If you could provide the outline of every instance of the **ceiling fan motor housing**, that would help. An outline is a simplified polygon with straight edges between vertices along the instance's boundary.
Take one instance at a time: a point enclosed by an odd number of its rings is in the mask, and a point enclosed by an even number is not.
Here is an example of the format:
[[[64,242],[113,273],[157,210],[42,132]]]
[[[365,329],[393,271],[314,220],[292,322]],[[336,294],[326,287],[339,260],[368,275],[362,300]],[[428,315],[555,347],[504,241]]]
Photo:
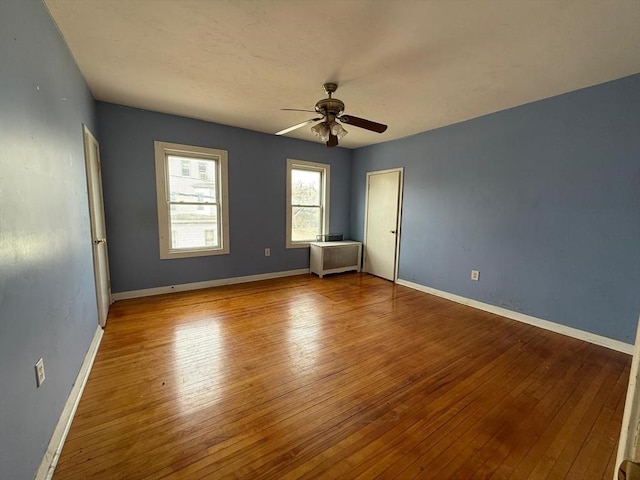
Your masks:
[[[345,106],[341,100],[333,98],[329,98],[320,100],[316,103],[315,110],[319,113],[327,115],[337,116],[344,110]]]
[[[332,98],[332,94],[336,91],[338,86],[337,83],[328,82],[323,84],[323,88],[328,96],[328,98],[320,100],[316,103],[315,110],[319,113],[325,115],[330,122],[341,113],[344,111],[345,105],[341,100]]]

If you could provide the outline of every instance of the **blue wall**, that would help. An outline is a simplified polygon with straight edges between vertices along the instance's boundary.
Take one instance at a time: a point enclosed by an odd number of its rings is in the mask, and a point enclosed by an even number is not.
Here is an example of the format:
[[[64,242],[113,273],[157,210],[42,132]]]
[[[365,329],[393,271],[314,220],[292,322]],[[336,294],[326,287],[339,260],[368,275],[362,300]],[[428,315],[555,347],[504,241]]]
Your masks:
[[[38,468],[98,324],[93,274],[90,228],[83,149],[82,123],[95,131],[94,101],[66,46],[40,0],[1,0],[0,5],[0,463],[0,478],[14,480],[31,479]],[[36,388],[34,365],[41,356],[45,359],[46,379],[41,388]]]
[[[308,249],[285,249],[286,159],[290,158],[331,164],[330,193],[330,231],[348,234],[351,170],[349,150],[338,148],[328,149],[325,145],[255,132],[202,121],[99,102],[100,145],[103,168],[102,172],[109,251],[112,292],[118,292],[304,268],[309,266]],[[154,140],[224,149],[228,151],[229,174],[230,254],[195,258],[160,260],[159,255],[154,149]],[[265,247],[271,248],[271,257],[264,257]]]
[[[633,344],[640,306],[640,74],[402,139],[354,151],[351,227],[353,237],[363,239],[365,172],[404,165],[405,175],[399,278]],[[480,270],[480,282],[470,281],[470,270]]]

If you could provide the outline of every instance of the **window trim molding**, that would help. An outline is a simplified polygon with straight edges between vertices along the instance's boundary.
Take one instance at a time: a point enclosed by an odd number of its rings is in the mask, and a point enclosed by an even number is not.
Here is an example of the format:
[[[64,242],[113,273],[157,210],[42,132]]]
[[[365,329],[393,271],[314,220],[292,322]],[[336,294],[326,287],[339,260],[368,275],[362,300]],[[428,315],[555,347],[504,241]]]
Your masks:
[[[226,254],[230,254],[229,237],[228,173],[228,154],[226,150],[158,141],[154,141],[158,222],[159,249],[160,259],[186,258]],[[200,158],[210,160],[214,158],[219,161],[218,178],[217,187],[220,193],[220,222],[221,234],[220,239],[222,245],[218,248],[202,248],[186,249],[179,251],[172,251],[170,247],[169,197],[168,192],[167,169],[167,154],[184,155],[195,159]]]
[[[309,242],[293,242],[291,239],[291,211],[292,207],[291,202],[291,169],[304,169],[322,172],[323,186],[323,193],[324,199],[322,217],[322,226],[321,228],[322,234],[328,233],[329,225],[330,197],[330,165],[328,164],[292,159],[287,159],[286,178],[286,248],[309,248]]]

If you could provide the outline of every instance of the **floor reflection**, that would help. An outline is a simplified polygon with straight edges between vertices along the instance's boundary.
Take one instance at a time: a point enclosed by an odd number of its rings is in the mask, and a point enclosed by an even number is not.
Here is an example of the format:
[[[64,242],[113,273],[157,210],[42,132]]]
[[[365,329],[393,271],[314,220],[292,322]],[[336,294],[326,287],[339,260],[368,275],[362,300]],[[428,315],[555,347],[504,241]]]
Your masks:
[[[177,396],[180,406],[180,413],[191,413],[219,402],[222,397],[222,393],[219,388],[224,380],[225,374],[225,337],[223,329],[219,321],[211,318],[207,318],[196,322],[177,326],[174,332],[173,348],[174,380]]]
[[[320,344],[319,339],[322,327],[322,322],[319,313],[320,309],[316,307],[316,303],[311,295],[304,295],[291,300],[288,309],[288,315],[289,317],[287,329],[288,350],[292,369],[296,374],[306,374],[312,372],[315,368],[320,352]]]

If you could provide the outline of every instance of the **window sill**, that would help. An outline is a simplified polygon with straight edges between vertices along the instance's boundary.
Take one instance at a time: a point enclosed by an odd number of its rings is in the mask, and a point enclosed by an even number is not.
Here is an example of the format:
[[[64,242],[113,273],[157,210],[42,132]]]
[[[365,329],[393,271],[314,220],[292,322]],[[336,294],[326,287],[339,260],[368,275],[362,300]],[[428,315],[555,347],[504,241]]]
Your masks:
[[[311,241],[306,241],[308,242],[287,242],[286,247],[288,249],[308,248]]]
[[[230,253],[229,248],[224,248],[222,249],[188,250],[180,251],[161,252],[160,259],[166,259],[187,258],[207,256],[224,255]]]

